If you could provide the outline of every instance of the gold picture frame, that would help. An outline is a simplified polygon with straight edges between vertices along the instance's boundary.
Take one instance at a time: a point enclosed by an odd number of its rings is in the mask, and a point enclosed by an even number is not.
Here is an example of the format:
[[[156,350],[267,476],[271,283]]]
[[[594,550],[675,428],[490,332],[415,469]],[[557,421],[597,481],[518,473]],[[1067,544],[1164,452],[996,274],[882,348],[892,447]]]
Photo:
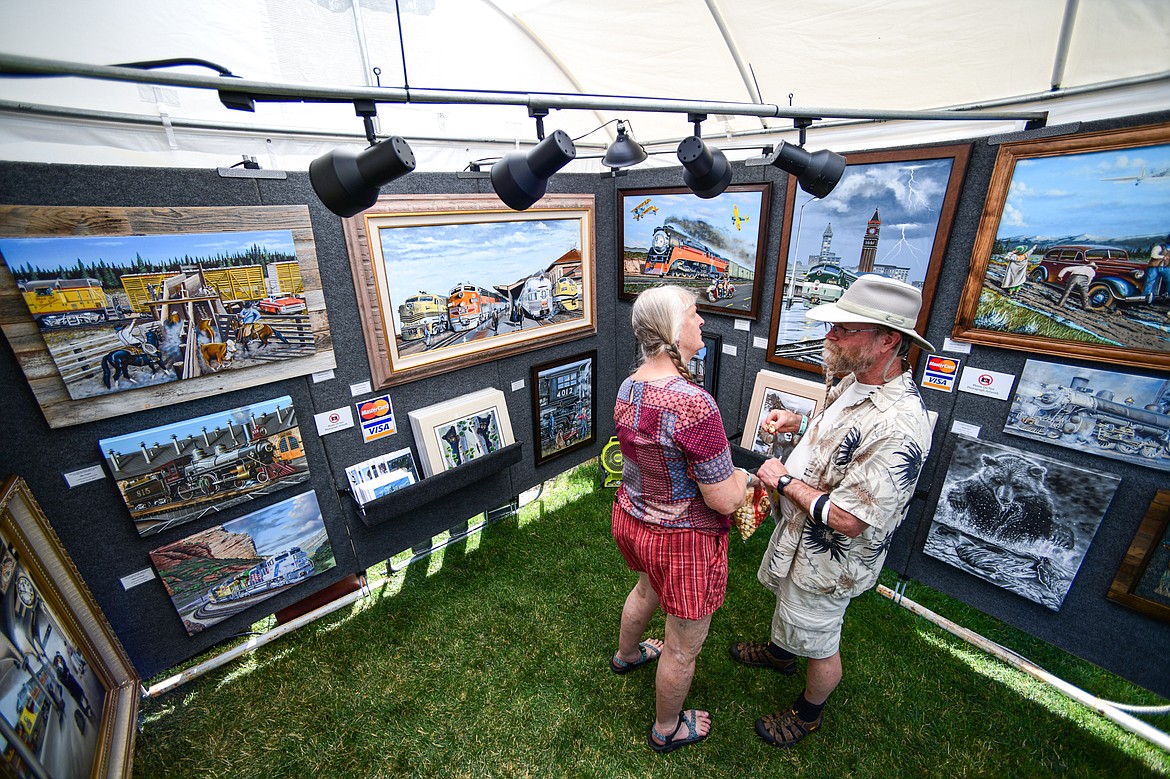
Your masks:
[[[66,776],[51,765],[53,754],[74,760],[79,751],[91,759],[89,777],[130,777],[141,683],[126,653],[22,477],[9,476],[0,488],[0,596],[3,604],[3,636],[0,640],[0,691],[9,704],[0,708],[0,730],[7,747],[3,757],[6,770],[18,775],[34,775],[33,760],[49,776]],[[43,725],[52,715],[64,724],[50,729]]]
[[[379,389],[578,339],[596,334],[595,198],[591,195],[548,195],[523,212],[510,211],[493,195],[395,195],[381,197],[371,209],[343,221],[374,389]]]

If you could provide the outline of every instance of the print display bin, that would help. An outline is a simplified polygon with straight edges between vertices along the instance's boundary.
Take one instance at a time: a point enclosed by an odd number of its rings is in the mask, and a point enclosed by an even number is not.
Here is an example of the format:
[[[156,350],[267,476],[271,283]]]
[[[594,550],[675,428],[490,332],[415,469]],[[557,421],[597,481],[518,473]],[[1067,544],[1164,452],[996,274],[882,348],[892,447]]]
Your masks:
[[[357,507],[359,516],[366,526],[373,527],[441,498],[509,467],[521,460],[523,442],[516,442],[496,451],[471,461],[459,467],[433,475],[380,498]]]

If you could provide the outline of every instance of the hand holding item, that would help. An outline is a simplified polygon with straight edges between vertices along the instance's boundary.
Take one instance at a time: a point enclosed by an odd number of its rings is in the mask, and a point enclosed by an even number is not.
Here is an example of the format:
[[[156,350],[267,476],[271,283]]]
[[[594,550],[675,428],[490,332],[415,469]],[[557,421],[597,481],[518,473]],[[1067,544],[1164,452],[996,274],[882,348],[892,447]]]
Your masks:
[[[807,423],[804,415],[784,409],[772,409],[761,423],[761,429],[767,434],[773,436],[779,433],[799,433]]]

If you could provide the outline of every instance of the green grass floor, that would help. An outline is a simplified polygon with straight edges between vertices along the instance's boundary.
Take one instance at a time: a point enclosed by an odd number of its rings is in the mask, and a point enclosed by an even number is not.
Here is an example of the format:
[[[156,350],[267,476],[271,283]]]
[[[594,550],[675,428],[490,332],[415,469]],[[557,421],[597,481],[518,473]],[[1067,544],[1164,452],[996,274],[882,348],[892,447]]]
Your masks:
[[[611,492],[596,489],[596,467],[585,466],[562,476],[520,514],[446,548],[375,585],[369,597],[158,698],[144,700],[134,763],[134,777],[629,777],[997,777],[1170,775],[1170,755],[871,591],[854,601],[846,616],[843,644],[844,680],[829,701],[823,727],[791,751],[768,746],[753,733],[754,719],[787,704],[802,690],[802,679],[739,666],[726,654],[729,642],[767,636],[773,597],[754,578],[771,524],[746,543],[732,535],[729,597],[713,619],[687,704],[712,711],[713,732],[705,742],[663,757],[644,743],[653,717],[654,673],[651,667],[620,677],[608,671],[623,601],[634,581],[609,534]],[[1009,647],[1094,695],[1133,704],[1163,704],[1164,700],[928,589],[911,583],[906,596]],[[652,635],[662,636],[661,615],[651,625]],[[1168,717],[1148,719],[1165,730]]]

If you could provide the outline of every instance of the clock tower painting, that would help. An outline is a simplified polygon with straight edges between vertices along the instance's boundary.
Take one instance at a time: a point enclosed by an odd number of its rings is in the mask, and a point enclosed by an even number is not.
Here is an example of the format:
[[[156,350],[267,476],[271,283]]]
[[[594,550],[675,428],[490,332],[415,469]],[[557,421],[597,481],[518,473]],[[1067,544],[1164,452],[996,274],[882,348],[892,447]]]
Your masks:
[[[878,211],[876,210],[868,222],[857,270],[858,274],[871,273],[874,269],[876,250],[880,234],[881,223]]]

